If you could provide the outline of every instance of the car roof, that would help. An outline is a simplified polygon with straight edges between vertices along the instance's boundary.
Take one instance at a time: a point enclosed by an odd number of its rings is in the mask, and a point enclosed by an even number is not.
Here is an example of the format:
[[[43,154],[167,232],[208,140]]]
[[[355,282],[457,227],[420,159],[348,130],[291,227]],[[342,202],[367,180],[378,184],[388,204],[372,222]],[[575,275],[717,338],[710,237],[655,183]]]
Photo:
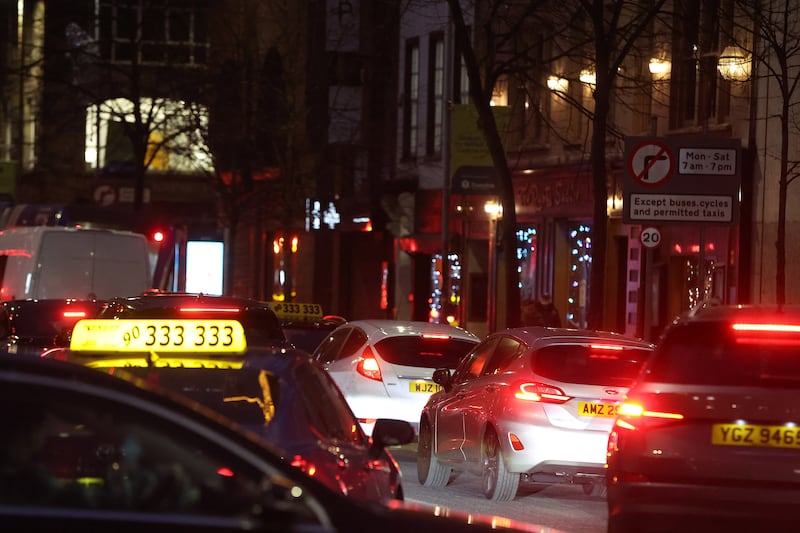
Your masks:
[[[445,334],[458,339],[477,342],[480,340],[478,336],[462,328],[445,324],[430,323],[425,321],[408,321],[385,319],[373,319],[371,320],[358,320],[350,321],[339,327],[352,326],[361,328],[373,342],[385,338],[396,336],[413,336]]]
[[[602,341],[612,342],[636,348],[653,349],[654,345],[647,341],[615,332],[599,330],[564,328],[554,328],[538,326],[511,328],[493,333],[490,337],[501,335],[510,335],[516,337],[530,346],[538,349],[547,346],[559,344],[569,344]]]
[[[800,324],[800,305],[784,305],[780,306],[772,304],[740,304],[738,305],[708,305],[699,307],[678,317],[674,323],[701,322],[711,322],[735,320],[739,321],[744,320],[759,323],[779,321]]]
[[[171,306],[181,302],[190,303],[209,303],[234,305],[260,309],[269,309],[269,306],[264,302],[250,298],[222,295],[213,295],[202,293],[170,292],[147,292],[142,295],[126,297],[117,297],[110,300],[110,301],[122,303],[140,309],[157,308],[167,306]]]

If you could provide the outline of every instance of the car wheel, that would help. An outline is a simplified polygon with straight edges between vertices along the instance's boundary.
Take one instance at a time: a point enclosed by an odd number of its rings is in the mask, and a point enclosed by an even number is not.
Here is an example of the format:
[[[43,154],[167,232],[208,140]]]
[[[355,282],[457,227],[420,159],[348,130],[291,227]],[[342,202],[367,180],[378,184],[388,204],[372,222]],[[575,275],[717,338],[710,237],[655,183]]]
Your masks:
[[[583,484],[583,491],[585,495],[596,497],[606,497],[607,491],[607,486],[605,482],[599,481],[596,481]]]
[[[443,465],[438,461],[433,452],[433,432],[429,422],[426,420],[422,420],[420,425],[419,434],[419,439],[417,451],[417,471],[420,484],[426,487],[444,487],[448,482],[452,469],[451,467]]]
[[[404,494],[403,489],[401,484],[398,484],[398,485],[395,491],[394,498],[392,498],[398,501],[403,501],[404,499]]]
[[[508,471],[503,458],[498,438],[493,430],[488,430],[485,436],[482,449],[482,478],[483,492],[487,499],[495,501],[509,501],[515,498],[520,481],[520,475]]]

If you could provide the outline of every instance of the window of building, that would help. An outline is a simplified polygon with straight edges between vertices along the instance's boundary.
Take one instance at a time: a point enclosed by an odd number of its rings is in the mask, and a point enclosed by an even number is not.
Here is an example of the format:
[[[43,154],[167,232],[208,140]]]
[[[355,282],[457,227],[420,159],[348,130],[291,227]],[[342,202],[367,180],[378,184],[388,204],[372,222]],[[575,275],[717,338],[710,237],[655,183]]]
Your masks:
[[[95,8],[98,15],[98,24],[95,38],[101,45],[102,56],[109,61],[123,63],[201,65],[206,64],[208,43],[206,0],[164,0],[156,2],[144,0],[95,0]]]
[[[428,99],[426,151],[428,155],[441,153],[442,147],[445,84],[444,67],[445,50],[443,33],[437,32],[430,35]]]
[[[719,102],[717,62],[720,46],[719,0],[679,0],[675,5],[673,33],[673,58],[670,111],[671,109],[670,126],[676,128],[701,125],[716,118],[721,107],[726,116],[727,102]]]
[[[403,133],[403,158],[408,159],[416,157],[417,153],[419,100],[419,77],[420,73],[419,54],[419,40],[415,38],[407,41],[405,51],[405,70],[404,93],[405,97]]]
[[[208,114],[204,106],[164,99],[142,98],[138,104],[141,115],[150,118],[144,126],[148,132],[148,146],[144,162],[149,171],[195,172],[212,170],[210,152],[205,142]],[[134,103],[126,99],[112,99],[86,108],[85,159],[88,168],[97,169],[109,168],[120,169],[130,169],[136,164],[130,130],[134,127]]]
[[[453,64],[453,70],[452,98],[455,103],[467,104],[471,103],[469,91],[469,78],[463,57],[461,47],[457,40],[454,44],[452,66]],[[468,26],[467,33],[471,35],[471,30]]]

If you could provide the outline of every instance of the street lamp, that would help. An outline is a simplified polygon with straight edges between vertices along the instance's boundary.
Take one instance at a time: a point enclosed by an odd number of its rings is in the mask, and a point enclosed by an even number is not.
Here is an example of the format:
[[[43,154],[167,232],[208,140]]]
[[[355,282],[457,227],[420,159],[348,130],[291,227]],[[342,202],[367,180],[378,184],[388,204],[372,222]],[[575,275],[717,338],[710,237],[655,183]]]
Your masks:
[[[724,48],[718,59],[718,70],[723,79],[730,81],[745,81],[750,78],[751,71],[752,57],[746,51],[735,45],[729,45]]]
[[[484,206],[484,210],[487,214],[489,218],[489,248],[488,252],[489,256],[488,266],[489,272],[489,293],[487,301],[487,321],[488,333],[494,332],[496,328],[497,318],[497,231],[498,221],[502,216],[502,205],[495,201],[487,201]]]

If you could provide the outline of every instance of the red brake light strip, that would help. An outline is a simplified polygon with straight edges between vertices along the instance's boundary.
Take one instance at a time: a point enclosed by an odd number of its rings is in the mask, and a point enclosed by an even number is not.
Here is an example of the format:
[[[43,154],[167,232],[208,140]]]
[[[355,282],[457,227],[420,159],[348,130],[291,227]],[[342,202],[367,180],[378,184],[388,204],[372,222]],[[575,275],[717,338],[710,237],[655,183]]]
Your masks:
[[[237,313],[241,310],[238,308],[208,307],[187,307],[185,308],[179,308],[180,312],[220,312],[224,313],[228,312],[233,313]]]
[[[735,323],[731,327],[737,331],[754,331],[777,332],[783,332],[800,333],[800,325],[788,324],[777,324]]]

